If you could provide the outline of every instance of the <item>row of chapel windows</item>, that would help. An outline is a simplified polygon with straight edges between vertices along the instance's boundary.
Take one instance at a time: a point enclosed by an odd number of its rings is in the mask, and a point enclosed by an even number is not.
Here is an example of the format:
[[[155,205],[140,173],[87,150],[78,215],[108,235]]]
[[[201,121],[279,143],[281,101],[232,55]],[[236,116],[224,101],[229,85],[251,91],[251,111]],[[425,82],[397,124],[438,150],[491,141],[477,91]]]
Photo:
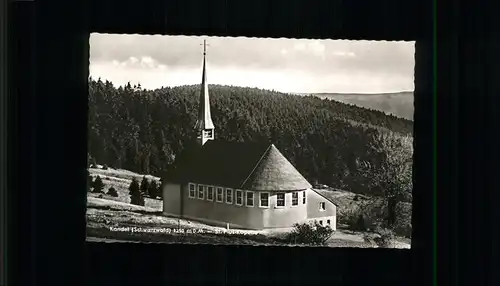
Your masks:
[[[224,194],[224,188],[204,185],[196,185],[190,182],[189,187],[189,198],[197,198],[203,200],[213,201],[215,196],[215,201],[222,203],[233,204],[233,192],[234,194],[234,204],[242,206],[244,201],[246,206],[251,207],[255,206],[255,196],[253,191],[245,191],[245,202],[243,196],[244,191],[240,190],[234,190],[230,188],[225,188],[225,197]],[[267,192],[259,192],[259,207],[269,207],[270,203],[270,194]],[[276,207],[285,207],[285,193],[277,193]],[[292,206],[299,206],[299,192],[292,192]],[[302,204],[306,204],[306,195],[305,191],[302,191]]]

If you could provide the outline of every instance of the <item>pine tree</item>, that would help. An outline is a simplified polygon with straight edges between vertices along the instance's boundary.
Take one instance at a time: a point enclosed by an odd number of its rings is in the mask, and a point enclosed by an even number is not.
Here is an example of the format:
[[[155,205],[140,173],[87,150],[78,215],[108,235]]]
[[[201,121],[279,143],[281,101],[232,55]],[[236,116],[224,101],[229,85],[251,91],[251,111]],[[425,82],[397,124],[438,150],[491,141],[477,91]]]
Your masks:
[[[139,184],[135,178],[133,178],[131,183],[129,187],[129,191],[131,202],[131,204],[139,205],[144,206],[144,199],[140,190],[140,188]]]
[[[148,195],[149,191],[149,182],[146,177],[147,176],[143,176],[143,178],[141,182],[140,189],[141,192],[143,196],[146,195]]]
[[[98,193],[102,193],[102,191],[104,188],[104,184],[101,179],[100,176],[97,176],[93,184],[93,192]]]
[[[372,188],[374,177],[363,176],[354,162],[358,158],[378,167],[385,158],[384,154],[373,154],[370,145],[382,145],[371,134],[381,132],[412,136],[413,122],[377,111],[312,96],[297,97],[273,91],[248,88],[213,86],[212,111],[217,128],[216,135],[218,139],[275,143],[288,159],[294,162],[298,170],[312,183],[316,178],[323,184],[359,193],[384,196],[380,187]],[[191,86],[135,91],[128,82],[125,86],[115,87],[104,79],[89,79],[89,132],[88,149],[90,164],[106,164],[113,168],[121,168],[143,174],[150,174],[167,168],[193,138],[192,130],[197,114],[198,98],[192,95],[197,92],[198,86]],[[161,122],[171,122],[167,126]]]
[[[158,197],[158,185],[156,181],[154,180],[153,179],[149,185],[148,192],[150,198],[155,199]]]

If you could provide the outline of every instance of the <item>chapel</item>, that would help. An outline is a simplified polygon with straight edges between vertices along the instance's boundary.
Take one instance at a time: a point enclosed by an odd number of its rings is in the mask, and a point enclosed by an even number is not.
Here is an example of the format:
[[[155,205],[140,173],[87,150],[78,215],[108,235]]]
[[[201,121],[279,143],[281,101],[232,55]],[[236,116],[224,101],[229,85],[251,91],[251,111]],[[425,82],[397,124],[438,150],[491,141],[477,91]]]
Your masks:
[[[274,144],[264,144],[252,142],[231,142],[217,139],[215,129],[210,110],[210,100],[207,79],[206,52],[206,43],[204,40],[201,88],[199,99],[198,117],[194,128],[197,134],[192,145],[177,156],[173,165],[166,173],[163,179],[163,215],[203,222],[208,224],[237,229],[251,229],[288,228],[297,223],[315,221],[336,229],[336,205],[314,189],[311,185],[277,148]]]

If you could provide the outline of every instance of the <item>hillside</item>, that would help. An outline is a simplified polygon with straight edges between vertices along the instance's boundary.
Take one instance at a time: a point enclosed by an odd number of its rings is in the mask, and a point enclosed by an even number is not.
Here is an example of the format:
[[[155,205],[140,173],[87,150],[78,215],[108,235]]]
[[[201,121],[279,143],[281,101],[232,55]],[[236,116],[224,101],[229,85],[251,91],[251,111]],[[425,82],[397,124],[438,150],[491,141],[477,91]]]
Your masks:
[[[348,104],[352,104],[361,107],[369,109],[381,111],[385,113],[394,115],[398,117],[404,118],[409,120],[413,120],[414,108],[413,103],[414,101],[413,92],[401,92],[397,93],[367,94],[348,94],[326,93],[321,93],[309,94],[324,99],[329,99]]]
[[[159,180],[159,178],[149,175],[138,174],[127,170],[103,169],[99,168],[88,168],[89,172],[92,177],[100,176],[104,184],[105,193],[111,186],[117,190],[118,197],[113,197],[106,194],[89,192],[87,199],[87,240],[94,241],[150,242],[173,243],[200,243],[223,244],[268,245],[290,245],[278,239],[289,231],[288,229],[274,230],[228,230],[224,228],[209,225],[194,221],[169,217],[162,214],[162,200],[145,198],[145,206],[131,205],[128,188],[133,178],[140,179],[144,176],[150,180]],[[340,227],[329,240],[327,245],[331,247],[377,247],[363,240],[363,233],[350,231]],[[132,227],[146,229],[159,229],[182,230],[183,232],[160,233],[142,232],[138,231],[134,232],[129,231],[125,232],[113,231],[112,228],[120,228]],[[341,209],[352,209],[351,199],[355,195],[343,192],[342,194],[347,194],[342,202],[338,203],[338,217],[341,222],[345,212],[340,212]],[[402,237],[397,237],[395,247],[402,248],[410,248],[410,241]]]
[[[279,149],[310,182],[318,181],[336,187],[359,193],[380,193],[380,189],[373,179],[360,171],[360,163],[367,162],[377,170],[393,154],[402,153],[406,161],[411,160],[413,122],[377,111],[312,96],[299,96],[261,89],[211,85],[210,90],[213,121],[216,127],[216,138],[231,141],[246,141],[274,143]],[[172,165],[176,156],[190,144],[195,136],[193,128],[197,115],[199,86],[185,86],[148,90],[128,86],[116,88],[110,82],[90,79],[89,84],[89,160],[115,168],[159,176]]]
[[[102,197],[106,199],[114,201],[118,203],[122,203],[130,204],[130,197],[128,189],[133,178],[134,178],[140,183],[144,175],[150,182],[152,179],[159,183],[160,178],[149,175],[145,175],[138,174],[125,170],[117,170],[111,169],[105,170],[98,168],[89,168],[89,173],[93,180],[98,176],[99,176],[104,184],[104,194],[96,193],[89,193],[89,197],[96,198]],[[145,198],[145,206],[150,209],[161,210],[162,204],[161,200],[155,199]],[[112,187],[116,190],[118,195],[117,197],[113,197],[106,194],[110,187]]]

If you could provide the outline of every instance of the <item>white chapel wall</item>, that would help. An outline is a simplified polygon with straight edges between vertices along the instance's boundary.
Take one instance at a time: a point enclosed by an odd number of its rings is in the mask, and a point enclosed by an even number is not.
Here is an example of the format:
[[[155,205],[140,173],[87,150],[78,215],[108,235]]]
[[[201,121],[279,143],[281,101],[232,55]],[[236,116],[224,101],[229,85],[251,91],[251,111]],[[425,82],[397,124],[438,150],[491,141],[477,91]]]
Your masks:
[[[165,183],[163,189],[163,211],[164,215],[172,215],[176,216],[181,214],[181,184]]]
[[[307,195],[308,202],[307,207],[307,213],[308,221],[314,221],[314,220],[326,222],[326,221],[330,220],[331,224],[329,225],[334,229],[336,229],[336,205],[319,194],[312,190],[308,190]],[[325,203],[325,209],[323,210],[320,209],[320,205],[321,201]]]
[[[277,193],[271,191],[270,207],[264,210],[264,228],[283,228],[292,227],[293,224],[302,222],[307,219],[307,200],[305,205],[302,200],[303,191],[298,191],[298,204],[295,206],[292,205],[292,194],[295,192],[284,192],[285,196],[285,206],[282,207],[277,205]]]
[[[275,192],[261,192],[269,194],[269,204],[266,208],[260,205],[260,192],[254,190],[254,206],[247,206],[245,200],[245,196],[243,196],[243,205],[236,205],[236,189],[233,189],[233,199],[232,203],[227,203],[225,195],[226,188],[224,188],[224,198],[223,202],[217,202],[216,195],[217,186],[214,186],[214,196],[212,200],[207,200],[207,189],[208,185],[201,185],[205,187],[204,192],[205,194],[203,199],[199,199],[197,191],[195,193],[195,198],[191,198],[188,191],[183,193],[183,200],[184,204],[183,213],[184,218],[195,219],[226,227],[229,222],[229,227],[236,228],[261,229],[266,228],[284,228],[293,226],[293,224],[302,222],[307,219],[307,205],[303,203],[303,191],[298,191],[298,202],[296,206],[292,205],[292,192],[285,192],[285,206],[278,206],[277,201],[277,196]],[[195,184],[197,190],[200,184]],[[247,190],[240,190],[245,194]],[[185,188],[189,190],[188,183]]]
[[[236,189],[233,189],[233,200],[230,204],[226,202],[225,189],[224,190],[223,202],[217,202],[216,197],[216,192],[217,186],[214,186],[214,196],[212,201],[207,200],[207,190],[205,187],[205,192],[204,199],[199,199],[196,191],[196,198],[189,198],[189,192],[187,191],[183,193],[183,199],[184,203],[183,214],[185,218],[192,219],[197,219],[201,221],[210,222],[216,225],[225,226],[228,222],[231,227],[254,229],[263,229],[263,209],[258,206],[258,197],[257,193],[254,193],[254,207],[245,206],[245,198],[243,195],[243,205],[240,206],[235,203],[235,193]],[[196,184],[196,190],[198,190],[198,184]],[[186,190],[188,190],[188,185],[186,185]],[[207,187],[209,185],[202,185]]]

